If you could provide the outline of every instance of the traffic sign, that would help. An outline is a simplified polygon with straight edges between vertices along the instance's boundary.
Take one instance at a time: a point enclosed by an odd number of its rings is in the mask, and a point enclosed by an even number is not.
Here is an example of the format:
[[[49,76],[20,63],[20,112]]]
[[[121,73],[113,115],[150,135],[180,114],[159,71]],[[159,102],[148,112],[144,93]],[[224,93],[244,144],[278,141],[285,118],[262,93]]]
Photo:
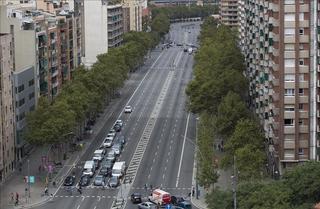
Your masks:
[[[166,209],[171,209],[172,207],[169,203],[167,206],[166,204]]]
[[[31,183],[35,183],[35,177],[33,176],[29,176],[29,182]]]

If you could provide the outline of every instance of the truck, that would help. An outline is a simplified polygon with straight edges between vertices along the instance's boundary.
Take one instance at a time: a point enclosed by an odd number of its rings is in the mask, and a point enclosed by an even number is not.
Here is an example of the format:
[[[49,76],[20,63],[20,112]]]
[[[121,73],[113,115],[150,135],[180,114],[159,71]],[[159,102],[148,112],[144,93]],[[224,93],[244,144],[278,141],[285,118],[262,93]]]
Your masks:
[[[115,162],[112,169],[112,176],[117,176],[115,177],[121,178],[125,173],[126,166],[124,161],[120,161],[122,162]]]
[[[149,196],[149,201],[153,202],[158,205],[158,204],[163,205],[170,204],[171,202],[171,197],[170,193],[167,192],[160,189],[155,189],[154,191],[153,189],[151,196]]]

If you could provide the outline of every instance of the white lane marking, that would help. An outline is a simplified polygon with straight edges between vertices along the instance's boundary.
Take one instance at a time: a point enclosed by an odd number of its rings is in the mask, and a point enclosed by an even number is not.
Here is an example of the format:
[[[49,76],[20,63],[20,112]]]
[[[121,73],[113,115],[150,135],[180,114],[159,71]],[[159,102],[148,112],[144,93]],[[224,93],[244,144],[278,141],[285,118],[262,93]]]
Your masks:
[[[93,208],[96,209],[96,206]]]
[[[78,209],[80,208],[80,205],[78,205],[77,208]]]
[[[101,199],[100,195],[99,197],[98,195],[98,201],[102,200]]]
[[[187,121],[185,131],[183,144],[181,153],[179,167],[177,175],[176,186],[177,188],[178,186],[180,175],[182,162],[184,153],[185,142],[187,137],[188,125],[189,123],[190,113],[188,113]]]
[[[86,196],[82,196],[82,200],[80,201],[84,201],[85,197]]]

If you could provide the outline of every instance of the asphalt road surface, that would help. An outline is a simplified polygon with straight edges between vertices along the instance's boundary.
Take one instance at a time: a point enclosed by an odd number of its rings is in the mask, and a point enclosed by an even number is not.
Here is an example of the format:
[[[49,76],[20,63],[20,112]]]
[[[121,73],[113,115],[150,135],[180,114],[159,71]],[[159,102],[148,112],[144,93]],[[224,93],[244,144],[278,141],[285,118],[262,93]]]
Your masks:
[[[124,208],[131,209],[138,207],[130,202],[129,197],[132,192],[140,192],[146,199],[153,188],[161,188],[177,196],[187,196],[191,189],[195,145],[195,129],[196,123],[195,116],[187,112],[186,105],[185,87],[192,77],[193,55],[183,51],[184,47],[176,44],[196,44],[200,26],[199,22],[172,24],[170,32],[167,36],[167,40],[176,43],[171,47],[162,49],[162,45],[153,51],[143,67],[131,77],[122,91],[122,96],[112,108],[112,113],[95,140],[84,155],[80,159],[73,171],[78,182],[82,173],[84,162],[92,159],[94,150],[98,148],[115,121],[118,117],[124,121],[124,125],[120,135],[124,135],[128,140],[122,152],[116,161],[125,161],[128,168],[126,176],[119,188],[103,188],[93,185],[92,179],[89,186],[82,189],[82,195],[74,189],[72,193],[62,186],[55,195],[52,201],[37,208],[41,209],[100,209],[111,208],[119,199],[124,198]],[[132,114],[126,114],[122,112],[126,103],[133,107]]]

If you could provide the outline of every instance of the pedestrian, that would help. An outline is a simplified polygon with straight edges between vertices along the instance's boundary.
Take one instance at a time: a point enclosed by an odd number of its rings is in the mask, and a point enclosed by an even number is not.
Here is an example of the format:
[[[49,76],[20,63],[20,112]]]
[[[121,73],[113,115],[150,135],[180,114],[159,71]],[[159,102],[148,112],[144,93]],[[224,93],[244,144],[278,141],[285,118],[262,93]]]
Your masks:
[[[48,192],[48,187],[45,187],[44,193],[47,197],[49,193]]]
[[[12,205],[14,202],[14,193],[12,191],[10,194],[11,200]]]
[[[38,168],[39,173],[41,173],[41,169],[42,169],[40,164]]]
[[[106,182],[102,181],[102,190],[106,189],[105,188],[105,183]]]
[[[54,180],[52,184],[54,188],[55,186],[56,188],[56,182]]]
[[[195,194],[195,188],[193,186],[192,191],[192,195],[194,198]]]
[[[16,200],[15,205],[18,205],[19,203],[19,195],[16,191]]]
[[[78,190],[78,191],[81,196],[82,192],[82,187],[80,186],[79,185]]]

